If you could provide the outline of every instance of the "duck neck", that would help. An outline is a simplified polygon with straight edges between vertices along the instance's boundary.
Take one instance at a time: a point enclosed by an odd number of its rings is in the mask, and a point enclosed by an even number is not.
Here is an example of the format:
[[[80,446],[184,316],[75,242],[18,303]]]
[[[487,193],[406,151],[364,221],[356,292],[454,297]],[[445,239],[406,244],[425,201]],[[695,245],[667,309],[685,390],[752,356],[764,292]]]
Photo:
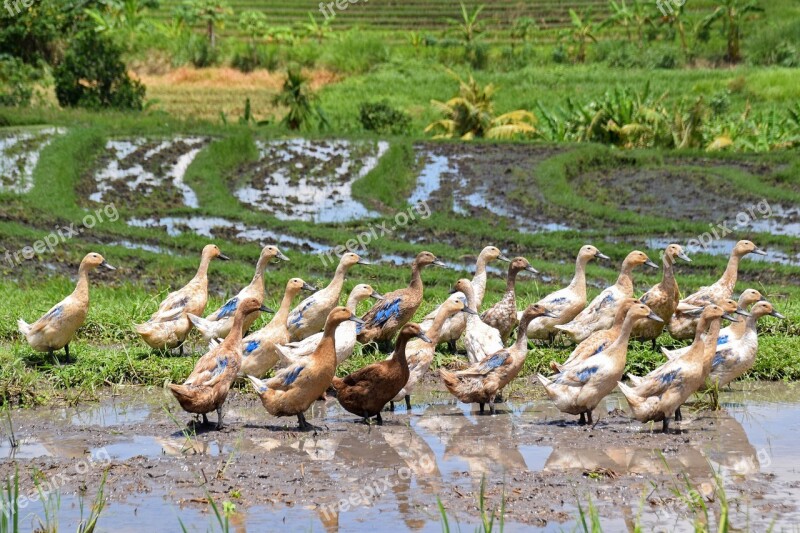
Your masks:
[[[617,350],[624,349],[621,353],[627,353],[627,348],[630,336],[633,329],[634,325],[638,318],[633,316],[629,313],[625,318],[622,324],[619,335],[609,348],[610,353],[617,353]]]
[[[407,359],[405,353],[407,344],[410,339],[409,335],[403,335],[401,334],[398,338],[396,343],[392,357],[392,361],[400,364],[402,368],[408,369]]]
[[[325,289],[327,291],[332,291],[338,293],[340,293],[343,286],[346,274],[349,268],[347,264],[340,263],[337,268],[333,277]]]
[[[705,335],[708,330],[709,326],[708,322],[705,318],[701,317],[699,320],[695,333],[694,339],[689,349],[689,353],[704,353],[704,350],[701,348],[704,344]]]
[[[528,343],[527,332],[528,326],[535,317],[530,317],[523,314],[523,316],[519,323],[516,340],[513,346],[514,351],[520,354],[527,355],[527,341]]]
[[[423,284],[421,276],[421,271],[422,267],[415,260],[412,266],[412,273],[410,282],[409,287],[416,291],[422,292],[423,288]]]
[[[576,261],[576,267],[574,276],[570,284],[569,288],[576,292],[585,296],[586,292],[586,267],[588,259],[583,257],[579,257]]]
[[[731,327],[732,329],[738,326],[741,331],[741,334],[751,331],[755,332],[757,329],[757,323],[760,317],[754,314],[752,314],[745,319],[747,320],[741,320],[732,324]]]
[[[443,305],[436,314],[432,323],[425,333],[425,334],[431,341],[434,346],[437,344],[441,331],[441,329],[445,322],[452,314],[448,309],[447,311]]]
[[[363,300],[356,295],[352,294],[347,299],[346,306],[347,310],[354,314],[355,314],[358,304]]]
[[[200,263],[198,269],[195,275],[194,279],[200,281],[207,281],[208,269],[212,258],[208,255],[202,255]]]
[[[626,294],[633,295],[633,284],[632,273],[634,266],[627,261],[624,261],[620,273],[617,280],[616,285]]]
[[[515,296],[515,286],[517,275],[521,271],[515,268],[510,268],[508,274],[506,286],[506,295]]]
[[[288,318],[291,308],[292,302],[297,293],[293,290],[286,290],[278,310],[273,317],[273,321],[282,326],[286,327]]]
[[[721,328],[721,318],[715,318],[710,324],[705,339],[704,357],[703,362],[704,371],[707,375],[710,372],[712,363],[716,352],[718,339]]]
[[[269,256],[261,256],[258,261],[256,267],[255,272],[251,281],[250,286],[259,290],[263,291],[264,285],[263,281],[266,268],[272,258]]]
[[[471,284],[476,293],[475,296],[479,299],[481,304],[484,295],[487,281],[487,259],[481,254],[478,258],[476,264],[476,271],[471,282]]]
[[[723,287],[727,292],[732,293],[735,287],[737,281],[739,265],[741,258],[738,254],[732,253],[722,277],[718,280],[717,284]]]
[[[89,299],[89,280],[88,275],[91,268],[88,264],[82,263],[79,268],[78,279],[73,295],[81,301],[87,302]]]
[[[234,315],[234,319],[229,333],[223,341],[223,345],[227,348],[231,347],[236,347],[240,345],[243,337],[243,329],[245,317],[244,313],[238,312]],[[237,353],[239,353],[239,350],[231,350]]]
[[[469,285],[463,292],[467,300],[467,306],[472,310],[477,312],[478,303],[477,303],[473,288]]]
[[[664,254],[662,263],[663,267],[662,286],[667,287],[671,289],[677,289],[677,284],[674,277],[674,272],[673,268],[674,262],[674,258],[668,254]]]

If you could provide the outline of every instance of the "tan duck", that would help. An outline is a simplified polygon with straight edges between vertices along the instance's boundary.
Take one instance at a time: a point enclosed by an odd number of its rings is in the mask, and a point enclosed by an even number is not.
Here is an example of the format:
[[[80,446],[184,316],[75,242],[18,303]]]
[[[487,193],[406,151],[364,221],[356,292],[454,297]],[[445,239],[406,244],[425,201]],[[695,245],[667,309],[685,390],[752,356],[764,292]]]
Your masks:
[[[430,265],[445,267],[446,265],[430,252],[424,251],[418,254],[412,264],[412,272],[411,281],[408,287],[385,294],[384,299],[375,304],[362,318],[365,323],[358,332],[358,341],[364,344],[374,341],[383,342],[390,341],[398,330],[412,318],[421,304],[423,296],[423,284],[421,276],[421,270]]]
[[[487,282],[487,266],[492,262],[498,260],[506,262],[511,262],[496,246],[486,246],[480,253],[476,262],[476,271],[471,281],[474,297],[474,304],[473,309],[477,311],[481,307],[485,294]],[[466,315],[457,313],[445,321],[440,330],[439,342],[447,342],[452,353],[456,351],[456,342],[464,333],[466,326]],[[438,307],[425,316],[420,325],[424,330],[428,331],[438,313]]]
[[[249,285],[245,287],[234,297],[230,299],[220,308],[205,318],[189,313],[188,317],[201,334],[206,342],[212,339],[226,337],[232,325],[236,308],[241,301],[248,298],[254,298],[263,304],[265,294],[264,281],[264,273],[269,263],[275,258],[285,261],[289,260],[275,245],[267,245],[262,250],[256,265],[255,273]],[[254,313],[245,318],[244,331],[248,331],[260,314]]]
[[[679,244],[670,244],[665,250],[662,257],[663,271],[662,281],[646,292],[639,300],[649,306],[654,313],[660,317],[663,321],[639,321],[634,327],[632,338],[644,341],[651,341],[654,351],[656,347],[656,340],[661,334],[665,325],[669,322],[676,310],[680,297],[679,288],[674,276],[674,265],[676,258],[688,262],[692,262]]]
[[[482,321],[478,315],[475,301],[474,292],[470,280],[462,278],[455,284],[452,292],[454,296],[466,298],[468,308],[473,312],[467,314],[466,325],[464,335],[464,342],[469,362],[473,364],[482,361],[488,356],[502,350],[505,346],[498,330]]]
[[[595,258],[604,259],[609,258],[592,245],[585,245],[580,250],[576,260],[576,267],[574,277],[568,286],[549,295],[537,302],[547,308],[552,316],[542,316],[530,322],[527,332],[528,339],[548,339],[552,342],[557,332],[556,326],[566,324],[576,317],[586,307],[586,278],[585,271],[587,263]]]
[[[54,358],[54,352],[63,348],[66,356],[66,361],[70,362],[69,344],[78,328],[83,324],[87,316],[90,302],[89,293],[89,273],[100,266],[113,270],[116,268],[106,262],[102,255],[93,252],[86,255],[80,263],[78,274],[78,281],[73,292],[32,324],[28,324],[22,319],[18,319],[17,323],[19,331],[24,335],[31,348],[40,352],[46,352]]]
[[[279,356],[276,346],[289,341],[289,332],[287,322],[292,303],[298,294],[303,290],[311,292],[317,290],[299,278],[292,278],[287,283],[284,295],[279,308],[272,319],[268,324],[244,338],[242,342],[243,356],[241,367],[241,374],[261,377],[278,362]]]
[[[298,362],[303,358],[313,353],[324,335],[320,332],[299,341],[276,346],[280,360],[281,366],[287,366]],[[346,360],[352,355],[356,342],[356,333],[357,323],[349,321],[340,325],[336,330],[335,336],[337,357],[337,366]],[[355,314],[359,303],[370,298],[382,300],[383,296],[378,293],[368,284],[359,284],[354,287],[349,296],[345,307],[352,313]]]
[[[358,323],[363,322],[344,307],[336,307],[330,312],[325,325],[322,338],[314,353],[301,361],[282,370],[274,377],[264,382],[253,376],[247,376],[261,399],[263,406],[271,415],[279,417],[290,416],[297,416],[299,428],[305,430],[313,427],[306,421],[304,413],[313,403],[325,393],[335,375],[336,361],[335,331],[339,325],[349,320]]]
[[[710,304],[701,310],[701,316],[691,348],[684,356],[666,363],[644,378],[635,387],[629,387],[621,382],[617,384],[628,402],[635,419],[641,422],[662,421],[662,431],[667,433],[671,419],[679,415],[680,406],[703,385],[710,372],[720,326],[720,319],[724,318],[736,322],[735,318],[727,314],[720,306]],[[706,342],[702,339],[706,332]]]
[[[328,285],[305,299],[290,312],[288,320],[288,325],[291,341],[298,341],[321,331],[331,310],[337,306],[348,270],[356,264],[368,265],[368,263],[355,253],[349,252],[343,254],[332,279]]]
[[[535,274],[539,272],[529,264],[528,260],[523,257],[516,257],[511,261],[508,271],[506,290],[502,298],[493,306],[481,314],[481,319],[487,324],[499,330],[504,346],[518,322],[515,287],[517,275],[522,271],[526,271]]]
[[[740,240],[733,248],[725,271],[720,279],[711,286],[701,288],[696,292],[684,298],[681,302],[695,306],[702,307],[710,303],[717,303],[723,300],[731,298],[738,278],[738,269],[740,261],[745,255],[753,253],[765,256],[765,252],[757,248],[755,244],[748,240]],[[688,339],[694,337],[697,318],[683,313],[676,313],[668,324],[668,330],[671,336],[677,340]]]
[[[427,342],[421,339],[413,339],[406,346],[406,357],[409,369],[409,377],[405,385],[390,402],[390,411],[394,411],[394,403],[404,399],[409,412],[411,408],[411,395],[416,385],[430,367],[435,353],[435,348],[438,343],[441,329],[447,319],[460,312],[471,314],[477,314],[466,305],[466,299],[461,293],[451,295],[438,309],[437,316],[425,334],[431,341]]]
[[[561,412],[580,416],[579,424],[593,424],[592,413],[602,399],[612,392],[623,375],[625,366],[629,339],[635,323],[643,319],[662,321],[647,305],[637,303],[629,307],[618,337],[606,349],[582,362],[573,364],[560,373],[550,378],[544,377],[541,373],[537,376],[548,396]]]
[[[527,338],[525,334],[531,320],[541,317],[547,317],[551,313],[539,304],[533,304],[524,310],[521,317],[516,342],[509,349],[502,349],[483,360],[462,371],[453,372],[444,368],[440,369],[440,375],[447,389],[460,401],[466,403],[479,403],[480,414],[484,414],[485,404],[489,404],[490,413],[494,414],[495,410],[494,405],[497,394],[516,377],[523,366],[527,353]]]
[[[610,329],[595,332],[577,346],[571,353],[562,365],[551,361],[550,365],[551,369],[557,372],[562,372],[566,369],[583,362],[595,355],[601,353],[611,345],[620,335],[626,317],[630,308],[640,302],[632,298],[626,298],[619,304],[613,325]],[[639,321],[634,324],[635,328]]]
[[[646,254],[637,250],[630,252],[623,262],[621,270],[616,283],[602,291],[590,304],[569,323],[556,326],[556,329],[565,333],[575,341],[579,342],[584,340],[595,331],[608,329],[612,326],[619,304],[624,299],[633,297],[634,282],[632,276],[633,269],[644,264],[655,269],[659,268]]]
[[[208,270],[210,262],[214,259],[228,260],[227,256],[223,255],[216,245],[209,244],[203,248],[200,264],[194,277],[182,288],[169,294],[161,303],[157,311],[153,313],[147,322],[135,325],[135,329],[149,347],[156,349],[172,349],[180,346],[183,355],[183,343],[191,330],[193,324],[188,317],[188,313],[200,316],[204,312],[208,298]]]
[[[717,351],[725,349],[727,344],[741,339],[745,334],[747,330],[747,322],[740,319],[740,321],[732,323],[728,326],[721,329],[718,339],[717,346]],[[740,296],[738,300],[738,308],[744,310],[749,310],[751,306],[760,301],[765,301],[761,293],[757,290],[751,288],[745,290]],[[682,355],[689,350],[689,346],[672,350],[661,347],[662,353],[669,359],[674,359]],[[697,310],[697,306],[687,306],[685,307]]]
[[[368,424],[371,417],[376,417],[378,425],[382,425],[381,412],[386,404],[392,400],[408,381],[409,377],[409,369],[406,357],[406,348],[409,341],[416,337],[430,344],[430,341],[418,325],[410,322],[402,328],[398,336],[393,353],[391,358],[368,365],[353,373],[343,378],[334,377],[332,381],[333,386],[337,393],[337,398],[341,406],[349,412],[364,418],[364,422]]]
[[[216,410],[218,417],[217,429],[223,428],[223,417],[222,408],[231,386],[237,377],[241,363],[241,343],[246,316],[259,312],[263,306],[256,298],[247,298],[237,306],[231,330],[222,343],[216,346],[198,360],[193,371],[182,385],[169,384],[169,388],[184,410],[190,413],[202,415],[204,424],[208,423],[206,414]]]

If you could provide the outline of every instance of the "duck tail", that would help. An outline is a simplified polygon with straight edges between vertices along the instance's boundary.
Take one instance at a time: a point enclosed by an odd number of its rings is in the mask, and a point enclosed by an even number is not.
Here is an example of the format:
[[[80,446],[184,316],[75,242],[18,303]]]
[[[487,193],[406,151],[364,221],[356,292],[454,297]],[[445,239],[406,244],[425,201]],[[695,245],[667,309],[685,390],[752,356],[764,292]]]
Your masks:
[[[279,366],[286,367],[291,365],[295,363],[297,359],[292,352],[291,348],[285,345],[276,344],[274,347],[277,354],[278,354],[279,360],[277,364]]]
[[[560,364],[555,361],[551,361],[549,365],[552,371],[560,373],[563,372],[564,365]]]
[[[189,389],[184,385],[179,385],[170,383],[168,386],[173,395],[179,402],[190,397]]]
[[[439,371],[441,378],[447,389],[451,392],[455,391],[458,386],[459,381],[456,374],[442,367]]]
[[[555,329],[566,334],[575,342],[578,338],[578,328],[570,323],[571,324],[557,325],[556,324]]]
[[[194,326],[199,331],[206,341],[208,341],[215,337],[211,321],[206,320],[206,319],[190,313],[186,313],[188,317]]]
[[[662,346],[661,348],[662,354],[670,361],[678,358],[685,353],[685,349],[668,350]]]
[[[250,382],[257,393],[260,394],[267,390],[267,386],[265,382],[259,379],[254,376],[248,374],[244,377]]]
[[[642,383],[643,379],[642,377],[637,376],[630,373],[626,374],[634,386],[638,386]]]
[[[334,376],[331,383],[335,390],[339,391],[345,387],[345,385],[344,381],[340,378],[336,376]]]
[[[26,322],[22,319],[18,319],[17,323],[19,331],[26,337],[30,334],[31,326]]]
[[[630,387],[621,382],[618,382],[618,386],[620,390],[625,397],[632,409],[634,410],[643,403],[645,399],[640,396]]]
[[[539,381],[546,389],[550,387],[553,383],[550,379],[541,374],[537,374],[537,378]]]

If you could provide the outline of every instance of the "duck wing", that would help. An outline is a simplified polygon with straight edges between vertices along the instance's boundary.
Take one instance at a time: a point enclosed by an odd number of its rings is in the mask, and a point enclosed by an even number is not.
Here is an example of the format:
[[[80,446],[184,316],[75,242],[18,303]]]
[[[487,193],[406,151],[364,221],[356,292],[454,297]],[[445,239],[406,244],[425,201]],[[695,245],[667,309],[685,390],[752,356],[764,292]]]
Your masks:
[[[272,378],[266,381],[266,385],[271,389],[284,391],[288,391],[301,375],[307,366],[306,362],[293,364],[281,370]]]
[[[561,385],[572,386],[583,386],[600,370],[600,366],[596,364],[586,363],[567,370],[551,378],[553,382]]]
[[[642,397],[662,396],[668,389],[678,386],[683,382],[683,375],[680,367],[668,363],[647,377],[634,389],[636,394]]]
[[[29,334],[34,334],[39,332],[59,319],[63,316],[65,309],[65,302],[62,301],[51,308],[49,311],[30,326]]]
[[[392,317],[396,319],[400,317],[401,310],[401,306],[403,299],[402,294],[390,295],[385,296],[384,300],[377,302],[362,318],[366,324],[359,324],[357,330],[359,333],[363,328],[376,327],[383,327]]]
[[[507,350],[501,350],[481,361],[462,371],[455,372],[455,375],[460,377],[475,376],[485,376],[495,371],[499,368],[511,364],[512,360],[510,352]]]

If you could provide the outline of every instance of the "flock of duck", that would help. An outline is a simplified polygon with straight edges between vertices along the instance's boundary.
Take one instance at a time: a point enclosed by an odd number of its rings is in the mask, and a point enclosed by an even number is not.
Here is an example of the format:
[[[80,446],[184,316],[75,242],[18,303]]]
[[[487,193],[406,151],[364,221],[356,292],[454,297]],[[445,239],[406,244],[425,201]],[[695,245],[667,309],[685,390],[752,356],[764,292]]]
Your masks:
[[[208,268],[213,259],[228,260],[216,245],[205,245],[196,275],[182,288],[169,294],[148,321],[134,327],[146,344],[155,349],[180,349],[194,327],[210,345],[183,383],[168,386],[184,410],[200,416],[207,425],[207,413],[218,412],[217,428],[223,427],[223,405],[231,387],[239,377],[249,380],[268,412],[275,417],[296,416],[301,430],[312,428],[303,415],[313,403],[333,393],[343,408],[369,423],[374,416],[380,425],[384,409],[404,400],[410,410],[412,392],[431,366],[437,344],[463,342],[468,360],[460,370],[440,369],[441,381],[460,402],[477,403],[482,414],[487,404],[492,415],[502,390],[516,378],[528,356],[528,339],[553,341],[559,332],[578,343],[563,363],[551,362],[552,376],[537,375],[548,396],[563,413],[580,416],[579,423],[592,423],[592,411],[618,386],[628,402],[635,420],[663,422],[663,431],[668,431],[670,420],[681,420],[680,406],[702,387],[727,385],[753,366],[758,346],[756,323],[763,316],[783,317],[754,288],[743,291],[738,302],[732,300],[740,260],[749,253],[764,254],[751,241],[743,240],[736,243],[721,279],[681,300],[673,269],[676,260],[691,261],[679,244],[670,244],[663,253],[663,279],[636,300],[632,272],[639,266],[659,268],[643,251],[633,251],[624,259],[618,279],[587,305],[585,268],[592,259],[610,259],[590,244],[579,249],[572,283],[518,312],[515,285],[519,272],[537,272],[524,257],[508,258],[495,246],[486,246],[478,256],[474,278],[457,280],[448,298],[418,324],[410,322],[423,301],[422,270],[429,266],[446,266],[429,251],[420,252],[412,262],[409,286],[381,295],[366,283],[354,286],[344,306],[338,306],[348,269],[366,262],[355,253],[344,253],[330,283],[319,291],[299,278],[289,279],[278,311],[265,308],[264,272],[273,260],[289,260],[275,245],[263,247],[251,282],[216,311],[203,317],[208,298]],[[33,349],[51,354],[63,348],[69,361],[69,343],[87,316],[89,303],[88,274],[97,267],[112,268],[99,253],[89,253],[81,263],[75,291],[31,325],[19,319],[19,329]],[[661,348],[668,361],[644,377],[629,375],[630,384],[622,383],[630,339],[655,342],[665,328],[674,339],[694,339],[690,346],[672,351]],[[395,341],[388,357],[339,379],[335,369],[353,353],[356,343],[384,346]],[[479,314],[486,291],[487,265],[495,260],[509,262],[506,291],[498,302]],[[262,311],[275,314],[263,328],[245,335]],[[377,302],[360,318],[355,315],[357,304],[371,298]],[[293,308],[293,302],[302,291],[313,293]],[[732,324],[721,329],[723,318]],[[506,346],[515,331],[516,339]]]

